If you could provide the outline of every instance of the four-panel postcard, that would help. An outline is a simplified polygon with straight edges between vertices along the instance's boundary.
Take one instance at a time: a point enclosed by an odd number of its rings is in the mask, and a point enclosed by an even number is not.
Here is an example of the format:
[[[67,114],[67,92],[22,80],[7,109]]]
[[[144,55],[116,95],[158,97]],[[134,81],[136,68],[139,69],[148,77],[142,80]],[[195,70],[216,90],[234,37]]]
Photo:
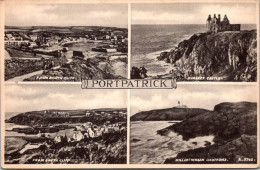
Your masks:
[[[59,0],[55,1],[31,0],[0,0],[0,17],[1,127],[1,167],[5,169],[84,169],[147,168],[259,168],[259,8],[259,0],[191,0],[128,0],[124,1],[118,0]]]

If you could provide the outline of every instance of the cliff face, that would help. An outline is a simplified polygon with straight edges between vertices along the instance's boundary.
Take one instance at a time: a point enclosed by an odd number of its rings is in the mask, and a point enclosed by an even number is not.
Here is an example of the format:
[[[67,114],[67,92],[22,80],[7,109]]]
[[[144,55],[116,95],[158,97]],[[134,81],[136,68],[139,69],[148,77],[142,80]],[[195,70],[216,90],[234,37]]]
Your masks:
[[[250,30],[252,31],[226,32],[221,32],[213,34],[211,33],[205,33],[197,34],[193,35],[190,39],[183,41],[179,43],[177,48],[173,49],[169,52],[164,52],[159,56],[157,58],[166,62],[174,64],[176,67],[176,74],[180,75],[181,79],[187,79],[187,77],[196,77],[200,76],[211,77],[223,77],[223,80],[230,81],[230,80],[237,81],[256,81],[257,75],[257,37],[256,30]]]
[[[159,134],[163,135],[170,131],[173,131],[183,136],[183,139],[186,140],[200,136],[215,135],[214,144],[206,147],[188,151],[180,153],[176,158],[171,158],[167,159],[165,163],[175,163],[175,159],[182,158],[228,158],[228,162],[233,163],[238,163],[239,158],[252,158],[255,160],[248,163],[253,163],[256,161],[257,141],[257,104],[248,102],[240,102],[238,103],[222,103],[215,106],[214,111],[204,113],[187,119],[182,122],[173,125],[169,127],[162,130],[158,131]]]
[[[190,108],[182,108],[172,107],[174,108],[161,109],[148,111],[144,111],[137,113],[131,117],[131,121],[159,121],[166,120],[164,121],[175,120],[183,120],[189,117],[204,113],[209,111],[204,109]]]

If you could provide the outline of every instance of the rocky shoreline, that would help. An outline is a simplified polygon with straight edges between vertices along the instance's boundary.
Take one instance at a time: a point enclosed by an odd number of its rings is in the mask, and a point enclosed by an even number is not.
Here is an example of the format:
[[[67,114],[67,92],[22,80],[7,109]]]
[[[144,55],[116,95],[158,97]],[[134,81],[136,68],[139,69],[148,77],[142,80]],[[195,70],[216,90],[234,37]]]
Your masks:
[[[152,78],[169,78],[176,77],[180,81],[193,81],[192,77],[206,77],[199,80],[208,80],[207,77],[220,77],[220,79],[215,79],[218,81],[256,81],[257,73],[257,45],[256,30],[246,31],[236,31],[230,32],[230,31],[215,33],[203,33],[195,34],[188,39],[180,42],[177,47],[173,49],[169,52],[163,52],[156,58],[160,61],[164,61],[173,64],[174,68],[170,73],[163,75],[159,75]]]
[[[171,131],[173,131],[183,136],[183,140],[188,140],[195,137],[213,135],[215,136],[213,145],[206,146],[202,148],[194,149],[179,153],[176,158],[169,158],[165,160],[164,164],[183,164],[196,163],[195,159],[201,159],[197,163],[203,164],[214,163],[245,163],[250,164],[256,163],[257,159],[257,104],[248,102],[240,102],[236,103],[221,103],[215,106],[214,111],[209,111],[187,119],[164,129],[157,131],[159,135],[165,135]],[[216,159],[215,162],[211,160]]]

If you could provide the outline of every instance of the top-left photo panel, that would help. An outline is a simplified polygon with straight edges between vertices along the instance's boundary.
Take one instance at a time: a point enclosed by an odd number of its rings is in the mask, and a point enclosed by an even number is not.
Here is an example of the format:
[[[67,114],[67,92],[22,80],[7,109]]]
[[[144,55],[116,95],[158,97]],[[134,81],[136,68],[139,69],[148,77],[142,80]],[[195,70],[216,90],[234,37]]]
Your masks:
[[[34,4],[6,3],[5,10],[5,32],[4,36],[5,48],[5,81],[10,82],[49,81],[48,82],[58,81],[65,82],[78,82],[89,79],[126,79],[128,75],[127,67],[128,63],[128,4],[104,4],[100,3],[96,4]]]

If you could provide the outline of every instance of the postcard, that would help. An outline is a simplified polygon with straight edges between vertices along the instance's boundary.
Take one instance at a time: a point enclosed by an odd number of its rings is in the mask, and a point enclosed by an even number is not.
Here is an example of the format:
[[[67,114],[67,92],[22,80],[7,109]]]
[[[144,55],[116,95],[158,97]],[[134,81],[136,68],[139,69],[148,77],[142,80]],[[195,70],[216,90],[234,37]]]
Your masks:
[[[5,169],[81,169],[162,168],[256,168],[260,166],[259,153],[259,1],[255,0],[238,1],[232,0],[225,1],[219,0],[212,1],[200,0],[191,1],[185,0],[126,0],[89,0],[61,0],[57,1],[29,0],[0,0],[0,26],[1,118],[1,167]]]

